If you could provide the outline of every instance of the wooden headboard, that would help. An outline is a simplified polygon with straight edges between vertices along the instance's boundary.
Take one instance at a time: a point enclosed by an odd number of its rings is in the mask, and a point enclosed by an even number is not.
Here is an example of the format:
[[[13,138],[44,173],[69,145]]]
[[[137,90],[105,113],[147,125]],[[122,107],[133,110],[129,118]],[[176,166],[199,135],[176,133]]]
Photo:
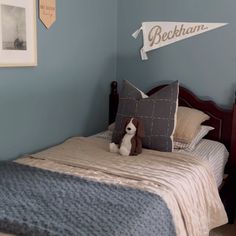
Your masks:
[[[222,143],[226,146],[230,153],[230,162],[236,165],[236,104],[233,104],[232,109],[223,109],[218,106],[215,102],[211,101],[207,101],[199,99],[196,95],[189,90],[185,88],[180,86],[179,91],[179,105],[197,109],[202,111],[210,116],[210,119],[203,124],[209,125],[216,128],[205,137],[212,140],[218,141]],[[114,122],[118,106],[119,95],[117,91],[117,82],[113,81],[111,85],[111,90],[109,108],[110,106],[109,113],[109,123]],[[156,92],[162,88],[167,85],[163,85],[152,88],[147,94],[149,96]]]

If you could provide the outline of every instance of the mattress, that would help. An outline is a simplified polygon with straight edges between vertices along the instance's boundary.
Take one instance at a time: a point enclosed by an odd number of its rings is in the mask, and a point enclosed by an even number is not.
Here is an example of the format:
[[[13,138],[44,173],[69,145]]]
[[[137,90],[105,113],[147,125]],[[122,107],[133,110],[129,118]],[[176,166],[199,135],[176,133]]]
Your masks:
[[[214,141],[206,139],[202,139],[193,151],[188,151],[176,149],[173,151],[189,155],[195,157],[200,160],[206,161],[212,170],[218,187],[219,188],[222,183],[223,179],[225,166],[228,160],[229,154],[224,144]],[[103,132],[102,132],[95,135],[93,136],[109,140],[111,140],[112,135],[112,131],[108,130]]]

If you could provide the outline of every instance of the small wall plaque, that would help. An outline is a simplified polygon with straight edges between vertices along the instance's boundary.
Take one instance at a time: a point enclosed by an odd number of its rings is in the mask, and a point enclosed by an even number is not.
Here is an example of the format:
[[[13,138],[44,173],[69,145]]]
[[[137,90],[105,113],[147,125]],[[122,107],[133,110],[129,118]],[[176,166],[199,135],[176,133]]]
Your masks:
[[[41,20],[46,27],[47,28],[49,29],[53,24],[56,20],[56,0],[39,0],[39,15]]]

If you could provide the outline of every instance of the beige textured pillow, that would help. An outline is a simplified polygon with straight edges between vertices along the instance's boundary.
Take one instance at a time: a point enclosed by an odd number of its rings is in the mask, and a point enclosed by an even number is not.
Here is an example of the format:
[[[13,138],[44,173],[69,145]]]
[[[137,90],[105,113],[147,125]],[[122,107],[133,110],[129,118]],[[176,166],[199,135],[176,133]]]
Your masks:
[[[186,143],[191,143],[191,142],[196,135],[199,130],[201,126],[201,123],[209,119],[210,117],[206,114],[203,112],[196,109],[185,107],[180,106],[178,107],[177,118],[177,123],[174,135],[174,141]]]

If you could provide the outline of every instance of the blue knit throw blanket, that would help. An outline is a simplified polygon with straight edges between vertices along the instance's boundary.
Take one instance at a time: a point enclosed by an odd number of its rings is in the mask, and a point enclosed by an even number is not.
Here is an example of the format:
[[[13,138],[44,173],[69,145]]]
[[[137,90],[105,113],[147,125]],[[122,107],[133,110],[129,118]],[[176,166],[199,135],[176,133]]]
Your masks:
[[[0,232],[12,233],[17,235],[32,236],[92,236],[124,236],[128,235],[137,236],[173,236],[176,234],[171,215],[166,203],[157,195],[147,192],[135,189],[101,183],[87,180],[79,177],[48,171],[11,162],[0,164]]]

